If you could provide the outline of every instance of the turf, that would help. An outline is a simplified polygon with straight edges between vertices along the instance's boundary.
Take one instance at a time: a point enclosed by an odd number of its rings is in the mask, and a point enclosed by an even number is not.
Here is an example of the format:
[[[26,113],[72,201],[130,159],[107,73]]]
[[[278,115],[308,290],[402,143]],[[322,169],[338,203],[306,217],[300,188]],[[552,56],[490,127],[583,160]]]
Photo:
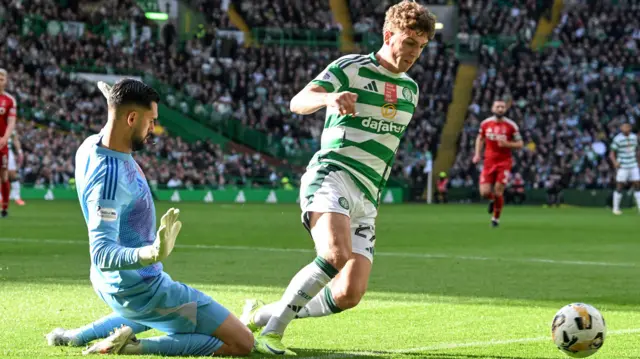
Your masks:
[[[601,310],[607,321],[609,333],[601,350],[593,358],[640,358],[640,261],[639,216],[628,209],[624,216],[614,217],[605,209],[506,207],[501,228],[492,229],[483,206],[382,205],[378,219],[376,257],[368,293],[358,308],[327,318],[297,320],[290,326],[285,341],[302,357],[332,358],[353,357],[390,358],[520,358],[524,359],[563,358],[550,339],[550,323],[558,308],[572,302],[586,302]],[[88,277],[89,261],[86,231],[77,202],[32,202],[21,208],[12,207],[11,217],[0,221],[0,358],[80,357],[80,348],[47,348],[43,335],[56,326],[77,327],[110,312],[92,290]],[[183,230],[178,240],[179,246],[165,263],[165,269],[174,279],[196,286],[238,314],[246,297],[259,297],[266,301],[276,300],[295,272],[313,259],[312,243],[300,223],[298,207],[285,205],[236,205],[180,203]],[[157,203],[158,212],[166,210],[170,203]],[[152,331],[141,337],[160,334]]]

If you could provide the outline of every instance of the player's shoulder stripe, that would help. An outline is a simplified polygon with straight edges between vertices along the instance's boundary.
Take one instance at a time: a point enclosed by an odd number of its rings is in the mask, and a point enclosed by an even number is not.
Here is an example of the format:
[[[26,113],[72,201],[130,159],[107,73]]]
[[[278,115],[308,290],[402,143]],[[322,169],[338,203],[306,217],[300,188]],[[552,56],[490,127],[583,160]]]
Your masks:
[[[510,119],[505,117],[505,122],[511,125],[514,129],[519,130],[519,128],[516,122]]]
[[[370,58],[368,56],[364,55],[357,55],[357,56],[347,59],[338,63],[338,66],[343,70],[347,67],[353,65],[357,65],[362,66],[367,64],[368,63],[372,62]]]
[[[102,199],[109,200],[115,200],[118,184],[119,172],[118,174],[119,163],[118,159],[109,156],[105,156],[102,164],[105,168],[104,177],[104,181],[101,196]]]
[[[358,54],[348,54],[350,55],[345,55],[341,57],[334,61],[334,64],[339,65],[347,61],[357,58],[362,56]]]
[[[4,95],[8,97],[13,101],[15,107],[17,105],[17,101],[15,97],[7,92],[5,90]]]

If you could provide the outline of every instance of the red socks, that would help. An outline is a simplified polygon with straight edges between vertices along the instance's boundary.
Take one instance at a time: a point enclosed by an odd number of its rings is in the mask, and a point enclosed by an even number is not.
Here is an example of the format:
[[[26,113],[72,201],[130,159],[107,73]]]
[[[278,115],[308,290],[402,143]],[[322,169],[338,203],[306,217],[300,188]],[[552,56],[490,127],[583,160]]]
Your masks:
[[[10,200],[9,200],[11,185],[10,181],[6,181],[2,183],[0,187],[0,192],[2,199],[2,210],[7,210]]]
[[[501,196],[497,196],[495,197],[494,210],[494,217],[495,219],[499,219],[501,214],[502,209],[504,205],[504,198],[501,194]]]

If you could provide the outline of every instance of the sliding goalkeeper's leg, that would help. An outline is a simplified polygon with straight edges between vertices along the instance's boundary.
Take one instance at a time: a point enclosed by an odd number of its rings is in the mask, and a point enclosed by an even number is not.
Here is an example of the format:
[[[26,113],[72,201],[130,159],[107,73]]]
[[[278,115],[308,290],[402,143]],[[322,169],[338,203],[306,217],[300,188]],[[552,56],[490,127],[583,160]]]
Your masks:
[[[94,340],[107,338],[115,329],[123,326],[127,326],[131,328],[134,334],[143,332],[151,329],[146,326],[127,319],[115,313],[113,313],[96,321],[79,328],[73,329],[56,328],[45,336],[49,346],[83,346]]]

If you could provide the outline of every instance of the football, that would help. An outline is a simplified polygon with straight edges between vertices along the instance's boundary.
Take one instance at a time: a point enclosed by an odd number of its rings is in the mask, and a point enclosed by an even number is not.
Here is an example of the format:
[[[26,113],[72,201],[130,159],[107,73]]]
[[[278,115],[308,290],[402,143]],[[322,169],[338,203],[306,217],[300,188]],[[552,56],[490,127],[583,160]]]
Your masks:
[[[597,309],[590,305],[582,303],[572,303],[561,308],[556,314],[552,323],[552,337],[555,344],[559,349],[570,357],[579,358],[584,358],[592,355],[598,351],[604,343],[606,335],[606,326],[604,317]]]

